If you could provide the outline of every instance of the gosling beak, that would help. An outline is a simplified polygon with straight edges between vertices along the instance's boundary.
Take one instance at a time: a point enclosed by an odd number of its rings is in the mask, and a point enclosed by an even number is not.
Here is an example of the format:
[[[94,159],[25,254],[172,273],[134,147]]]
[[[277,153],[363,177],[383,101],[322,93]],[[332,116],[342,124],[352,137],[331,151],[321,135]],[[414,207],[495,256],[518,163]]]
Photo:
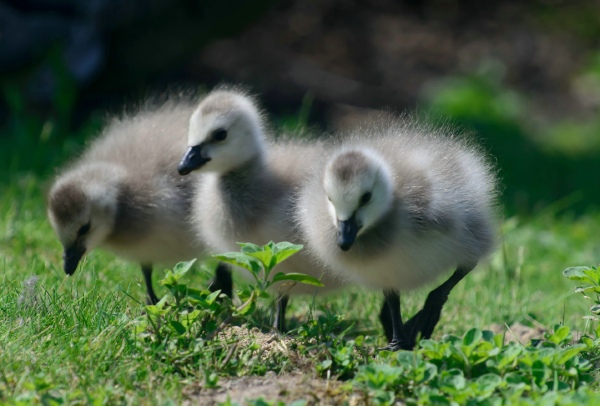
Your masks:
[[[182,159],[178,167],[178,173],[183,176],[188,174],[193,171],[201,167],[205,164],[211,160],[211,158],[202,157],[202,151],[203,143],[195,146],[189,147]]]
[[[344,251],[349,250],[354,243],[356,239],[357,234],[360,228],[356,221],[356,216],[354,215],[346,220],[342,221],[338,221],[338,234],[337,243],[340,248]]]
[[[85,247],[77,243],[65,249],[63,254],[64,266],[64,270],[67,275],[73,275],[77,267],[79,262],[86,251]]]

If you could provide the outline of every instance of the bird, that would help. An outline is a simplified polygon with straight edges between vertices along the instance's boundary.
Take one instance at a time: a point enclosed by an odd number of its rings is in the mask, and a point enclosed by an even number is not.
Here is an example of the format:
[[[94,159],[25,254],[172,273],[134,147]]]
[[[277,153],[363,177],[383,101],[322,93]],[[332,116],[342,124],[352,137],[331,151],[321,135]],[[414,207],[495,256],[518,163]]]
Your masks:
[[[451,291],[480,261],[493,252],[497,244],[497,202],[498,190],[495,167],[482,149],[449,126],[437,126],[409,115],[383,114],[337,137],[328,157],[316,165],[299,189],[296,220],[306,242],[306,249],[329,269],[356,284],[384,291],[385,300],[380,315],[389,342],[385,350],[413,349],[418,338],[429,338],[439,320],[442,309]],[[439,278],[453,268],[453,273],[445,282],[429,293],[422,309],[403,325],[400,308],[400,292],[416,289]]]
[[[108,250],[128,260],[140,263],[146,287],[148,304],[155,304],[159,301],[152,284],[152,268],[155,263],[170,265],[180,261],[190,260],[206,253],[205,247],[195,236],[195,232],[188,220],[196,183],[177,175],[177,160],[186,149],[187,124],[195,102],[191,97],[169,97],[160,103],[149,101],[135,111],[110,118],[100,134],[89,145],[82,154],[58,173],[47,195],[47,212],[49,220],[63,247],[64,272],[68,275],[73,275],[82,257],[97,247]],[[233,287],[229,267],[219,263],[210,288],[231,296]]]
[[[214,250],[223,251],[238,251],[237,242],[249,242],[260,245],[273,241],[286,241],[302,244],[302,239],[296,227],[294,216],[297,189],[309,171],[310,163],[322,154],[321,143],[296,140],[289,136],[275,140],[266,124],[266,119],[256,100],[245,91],[232,87],[221,87],[213,90],[200,102],[190,118],[188,137],[188,149],[181,159],[178,169],[180,174],[185,176],[194,171],[203,173],[198,179],[199,192],[192,211],[193,222],[204,242]],[[301,251],[278,265],[277,269],[284,273],[299,272],[319,278],[325,286],[319,292],[340,287],[340,281],[320,266],[305,252]],[[290,294],[314,293],[316,287],[303,284],[298,284],[291,287],[278,286],[279,292],[273,328],[285,332],[285,312]]]

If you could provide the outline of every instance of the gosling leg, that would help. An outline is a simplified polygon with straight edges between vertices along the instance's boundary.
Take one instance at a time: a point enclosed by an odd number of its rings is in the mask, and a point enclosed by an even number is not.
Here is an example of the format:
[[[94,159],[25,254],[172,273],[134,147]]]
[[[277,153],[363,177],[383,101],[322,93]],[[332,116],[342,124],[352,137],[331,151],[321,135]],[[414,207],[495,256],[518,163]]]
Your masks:
[[[210,283],[208,289],[212,292],[219,290],[224,294],[230,298],[232,298],[233,294],[233,284],[231,271],[229,266],[223,263],[219,263],[215,271],[215,276]]]
[[[404,334],[400,308],[400,297],[398,292],[394,290],[385,290],[384,294],[386,305],[389,311],[392,327],[392,339],[387,346],[382,349],[386,350],[395,351],[402,349],[412,349],[407,340]]]
[[[153,288],[152,281],[152,264],[142,264],[141,269],[143,274],[147,292],[147,299],[146,301],[148,305],[155,305],[159,300],[156,295]]]
[[[379,317],[384,330],[388,342],[391,342],[393,338],[393,330],[391,316],[390,311],[392,310],[388,307],[386,299],[385,301],[384,299],[381,309]]]
[[[285,316],[286,310],[289,300],[289,295],[279,295],[276,300],[276,309],[275,318],[273,326],[275,329],[282,333],[286,332],[285,320]]]
[[[474,267],[459,267],[451,276],[451,277],[434,290],[429,293],[422,309],[409,320],[404,326],[404,332],[412,349],[416,344],[419,334],[422,339],[429,339],[431,336],[435,327],[439,321],[442,309],[448,298],[451,291]]]

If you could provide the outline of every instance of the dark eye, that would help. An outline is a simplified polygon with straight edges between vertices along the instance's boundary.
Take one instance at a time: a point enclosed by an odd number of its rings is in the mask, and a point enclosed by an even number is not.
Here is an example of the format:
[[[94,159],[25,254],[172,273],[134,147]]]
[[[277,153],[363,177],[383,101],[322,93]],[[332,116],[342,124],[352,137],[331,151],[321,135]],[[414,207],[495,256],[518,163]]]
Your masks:
[[[367,192],[363,194],[360,199],[360,206],[364,206],[365,205],[371,200],[372,194],[371,192]]]
[[[227,137],[227,130],[223,129],[218,129],[213,132],[212,139],[215,141],[224,141]]]
[[[81,227],[80,228],[78,231],[78,236],[82,236],[88,233],[91,227],[91,223],[89,222],[87,223]]]

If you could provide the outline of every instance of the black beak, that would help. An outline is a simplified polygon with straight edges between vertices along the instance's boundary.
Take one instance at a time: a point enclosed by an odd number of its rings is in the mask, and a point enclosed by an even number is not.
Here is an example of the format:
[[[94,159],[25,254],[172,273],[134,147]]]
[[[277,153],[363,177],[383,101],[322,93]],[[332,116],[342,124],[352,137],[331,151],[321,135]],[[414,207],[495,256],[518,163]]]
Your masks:
[[[349,250],[354,243],[356,239],[357,234],[360,228],[357,224],[355,214],[347,220],[343,221],[338,221],[338,234],[337,243],[340,248],[344,251]]]
[[[84,247],[76,243],[76,244],[65,249],[63,254],[64,266],[64,270],[67,275],[72,275],[77,268],[78,264],[86,250]]]
[[[210,158],[202,157],[202,151],[203,143],[195,146],[188,148],[181,161],[178,167],[178,173],[183,176],[188,174],[193,171],[199,168],[212,159]]]

